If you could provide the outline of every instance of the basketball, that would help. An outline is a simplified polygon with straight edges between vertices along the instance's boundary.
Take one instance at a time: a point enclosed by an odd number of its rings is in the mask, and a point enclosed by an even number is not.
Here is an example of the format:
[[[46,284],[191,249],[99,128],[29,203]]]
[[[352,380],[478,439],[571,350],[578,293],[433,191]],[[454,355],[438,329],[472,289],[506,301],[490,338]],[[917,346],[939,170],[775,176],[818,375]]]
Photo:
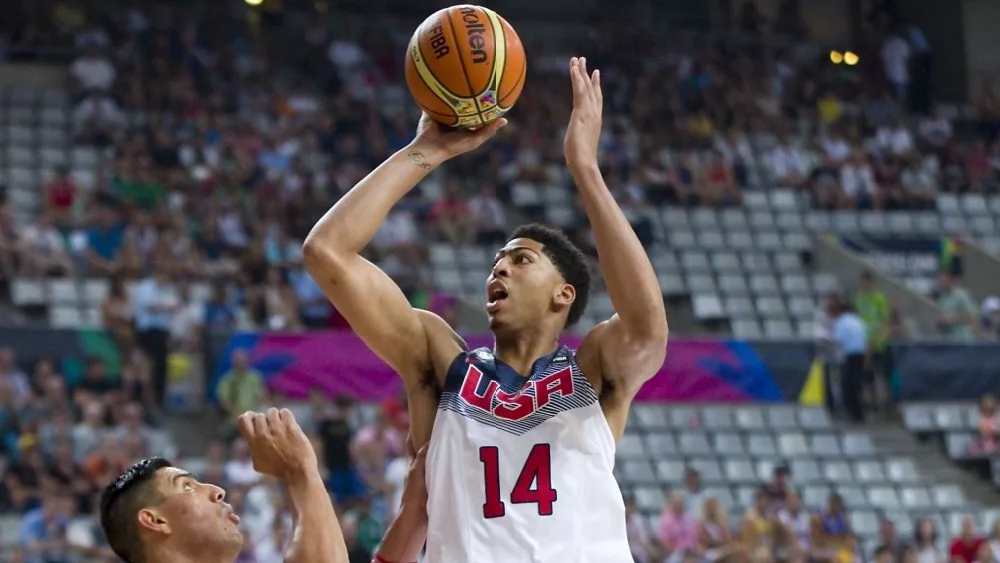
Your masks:
[[[510,110],[521,93],[526,75],[526,57],[521,41],[512,26],[491,9],[472,5],[457,5],[438,11],[429,17],[417,28],[409,44],[405,64],[405,76],[408,87],[416,103],[435,121],[448,126],[466,128],[481,126],[497,119]]]

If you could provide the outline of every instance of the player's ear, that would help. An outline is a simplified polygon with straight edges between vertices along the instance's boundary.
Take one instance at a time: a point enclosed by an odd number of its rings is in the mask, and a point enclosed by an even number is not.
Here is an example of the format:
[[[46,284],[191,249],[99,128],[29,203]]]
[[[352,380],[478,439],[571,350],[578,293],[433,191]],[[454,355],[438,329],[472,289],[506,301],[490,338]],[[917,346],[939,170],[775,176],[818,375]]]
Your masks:
[[[164,535],[171,535],[171,530],[170,525],[165,515],[160,511],[154,508],[145,508],[138,511],[137,518],[140,528]]]
[[[575,289],[571,284],[563,283],[556,287],[554,297],[554,302],[558,305],[567,307],[571,306],[575,298]]]

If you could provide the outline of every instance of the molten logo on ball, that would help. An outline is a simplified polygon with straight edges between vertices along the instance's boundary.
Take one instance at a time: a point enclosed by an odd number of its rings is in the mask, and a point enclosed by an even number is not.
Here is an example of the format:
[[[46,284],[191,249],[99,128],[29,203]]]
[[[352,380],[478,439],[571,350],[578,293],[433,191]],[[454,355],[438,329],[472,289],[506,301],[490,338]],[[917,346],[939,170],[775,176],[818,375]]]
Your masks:
[[[486,62],[488,58],[488,54],[485,49],[486,43],[484,35],[486,27],[480,19],[478,10],[471,6],[467,6],[460,9],[466,29],[473,62],[475,64],[481,64]]]

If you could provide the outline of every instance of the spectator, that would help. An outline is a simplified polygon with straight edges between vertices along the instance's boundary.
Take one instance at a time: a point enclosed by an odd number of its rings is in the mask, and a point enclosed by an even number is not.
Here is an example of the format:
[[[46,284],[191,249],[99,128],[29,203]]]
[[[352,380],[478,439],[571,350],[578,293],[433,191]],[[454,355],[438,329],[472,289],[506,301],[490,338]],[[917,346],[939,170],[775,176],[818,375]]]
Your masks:
[[[256,472],[253,468],[253,463],[250,457],[249,448],[244,440],[238,439],[232,443],[229,460],[225,464],[225,471],[226,481],[234,486],[247,486],[254,485],[262,479],[262,475]]]
[[[665,553],[667,559],[674,559],[680,557],[686,550],[697,551],[699,547],[698,539],[699,531],[698,519],[693,515],[685,511],[685,502],[683,493],[675,491],[670,494],[668,503],[661,514],[656,532],[656,539]]]
[[[117,211],[106,204],[102,204],[97,208],[95,224],[87,232],[86,256],[91,274],[106,276],[113,276],[118,270],[124,230]]]
[[[328,486],[338,504],[349,503],[365,493],[366,489],[352,464],[351,445],[353,441],[353,433],[349,421],[353,402],[349,397],[342,395],[320,413],[317,422],[317,431],[322,443],[322,459],[329,473],[329,481]]]
[[[74,446],[74,458],[78,460],[84,459],[88,456],[98,447],[107,431],[104,424],[106,411],[103,403],[93,401],[81,406],[82,420],[75,425],[72,431],[72,439]]]
[[[938,326],[948,338],[956,341],[969,342],[975,338],[978,315],[978,308],[968,292],[962,284],[961,276],[944,270],[939,274],[940,292],[938,304],[942,314],[938,321]]]
[[[237,312],[230,302],[226,285],[220,282],[212,284],[212,292],[208,301],[204,305],[203,314],[199,324],[207,330],[224,332],[233,331],[237,328]]]
[[[814,552],[824,559],[832,559],[838,557],[842,554],[848,553],[852,559],[855,551],[854,534],[840,494],[835,493],[830,495],[826,509],[817,513],[812,520],[811,543],[814,547]]]
[[[699,529],[699,546],[698,551],[703,554],[703,559],[710,562],[725,560],[732,556],[740,554],[738,546],[734,544],[731,530],[727,516],[716,498],[709,497],[704,501]]]
[[[118,385],[108,376],[105,362],[101,359],[96,357],[87,358],[83,377],[76,385],[73,391],[73,400],[78,408],[86,408],[86,405],[97,402],[108,408],[113,402],[112,393],[118,390]]]
[[[997,451],[998,445],[998,436],[1000,436],[1000,415],[997,411],[997,402],[995,396],[991,394],[986,394],[981,397],[979,402],[977,426],[978,434],[977,440],[972,443],[970,453],[981,455],[991,455]]]
[[[840,168],[840,184],[843,194],[854,208],[865,210],[881,208],[882,202],[868,156],[863,150],[858,149],[853,152],[851,159]]]
[[[872,406],[888,408],[889,400],[889,378],[891,374],[890,341],[889,327],[890,307],[888,299],[883,292],[876,287],[874,273],[867,269],[861,274],[859,287],[854,299],[854,308],[864,323],[868,338],[866,358],[872,377],[866,379],[866,393]]]
[[[909,61],[912,54],[912,50],[903,35],[898,33],[891,33],[882,44],[881,55],[885,76],[892,86],[895,98],[899,103],[904,104],[908,102],[909,72]]]
[[[772,511],[776,513],[781,510],[785,506],[789,492],[788,480],[790,473],[790,468],[784,464],[778,464],[773,468],[771,481],[764,485],[764,490],[767,494]]]
[[[993,531],[987,543],[991,551],[994,561],[1000,561],[1000,522],[994,522]],[[921,561],[918,563],[926,563],[928,562]]]
[[[70,521],[70,514],[64,501],[55,495],[46,495],[41,506],[26,513],[21,521],[19,536],[19,543],[26,553],[26,562],[31,563],[48,563],[52,562],[63,563],[67,560],[66,554],[62,553],[60,542]]]
[[[776,513],[771,509],[769,496],[767,490],[762,487],[756,492],[754,505],[747,508],[740,522],[740,542],[742,547],[748,555],[752,562],[774,561],[774,551],[776,547],[780,524],[776,517]]]
[[[685,469],[682,494],[685,500],[685,512],[688,514],[695,514],[704,504],[706,497],[703,489],[699,472],[691,466]]]
[[[632,555],[635,563],[652,563],[654,560],[654,551],[648,529],[645,521],[639,512],[634,498],[630,496],[625,498],[626,526],[626,532]]]
[[[298,267],[290,272],[289,278],[297,300],[299,309],[299,316],[304,326],[310,329],[318,329],[327,327],[333,309],[322,290],[304,269]]]
[[[804,153],[792,140],[789,135],[784,135],[780,144],[773,148],[770,157],[770,174],[779,185],[794,187],[802,186],[810,172],[808,162]]]
[[[100,45],[90,44],[84,50],[80,56],[74,60],[70,66],[70,74],[75,82],[75,89],[84,92],[110,92],[115,80],[117,73],[112,63],[102,55]]]
[[[132,308],[128,298],[122,278],[119,276],[115,276],[110,279],[109,292],[101,306],[102,327],[113,334],[119,340],[130,338],[133,331],[133,317]]]
[[[952,562],[957,563],[972,563],[977,561],[981,546],[986,542],[977,532],[975,528],[975,522],[972,516],[966,515],[961,519],[960,531],[959,535],[952,540],[949,547],[949,555]]]
[[[27,400],[31,392],[31,388],[27,376],[17,365],[15,352],[12,348],[5,346],[0,348],[0,386],[9,389],[16,404],[20,404]]]
[[[258,326],[264,326],[271,330],[283,330],[288,331],[302,328],[298,318],[298,306],[294,291],[286,280],[283,271],[273,266],[268,268],[264,284],[260,286],[255,314]]]
[[[60,276],[75,276],[75,268],[66,250],[62,236],[56,228],[49,216],[42,214],[32,224],[26,225],[22,231],[21,243],[24,254],[23,266],[21,274],[25,276],[37,277]]]
[[[114,99],[101,91],[91,91],[76,107],[73,114],[74,126],[77,138],[80,143],[101,146],[110,146],[120,134],[125,123],[125,118]]]
[[[0,280],[8,280],[13,278],[18,274],[23,258],[23,249],[21,243],[21,237],[8,208],[4,203],[0,201]]]
[[[924,517],[919,520],[914,529],[914,540],[912,544],[916,554],[917,563],[942,563],[947,560],[944,555],[940,550],[937,543],[937,532],[934,523],[930,518]]]
[[[462,195],[460,183],[451,176],[445,185],[445,193],[434,205],[430,215],[430,220],[440,237],[454,244],[463,244],[471,241],[471,231],[473,227],[471,210],[469,204]]]
[[[179,308],[178,298],[171,282],[171,274],[164,265],[156,264],[153,275],[145,279],[137,285],[133,297],[136,331],[138,342],[152,363],[152,374],[157,403],[162,404],[165,397],[167,374],[167,362],[169,351],[169,335],[174,316]]]
[[[887,550],[894,561],[902,561],[907,545],[898,537],[894,523],[888,518],[883,516],[879,518],[879,549]]]
[[[250,366],[247,352],[242,349],[236,349],[232,354],[231,360],[232,366],[230,370],[223,374],[217,385],[216,396],[227,416],[227,420],[235,420],[237,416],[247,411],[260,411],[268,397],[263,376]]]
[[[837,345],[841,359],[841,397],[848,415],[855,422],[864,421],[864,412],[862,400],[862,389],[865,378],[865,357],[868,341],[866,328],[860,317],[854,313],[842,299],[836,298],[830,300],[830,315],[835,318],[832,330],[832,339]]]
[[[491,184],[486,184],[481,189],[479,193],[469,201],[469,206],[473,228],[476,232],[474,237],[476,244],[488,246],[495,246],[504,244],[506,235],[505,230],[507,223],[505,213],[502,204],[496,195],[495,187]]]
[[[779,510],[777,516],[782,525],[788,533],[790,546],[789,559],[795,561],[818,559],[812,551],[812,540],[811,533],[812,519],[809,513],[802,505],[799,493],[794,490],[789,490],[786,497],[785,506]]]

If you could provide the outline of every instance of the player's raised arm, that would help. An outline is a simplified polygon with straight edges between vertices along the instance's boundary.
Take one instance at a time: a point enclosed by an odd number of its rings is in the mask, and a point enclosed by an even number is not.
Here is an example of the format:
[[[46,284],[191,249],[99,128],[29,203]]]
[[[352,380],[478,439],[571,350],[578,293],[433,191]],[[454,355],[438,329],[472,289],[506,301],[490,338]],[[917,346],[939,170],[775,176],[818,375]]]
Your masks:
[[[304,242],[304,263],[308,271],[353,329],[373,351],[410,382],[425,370],[428,357],[427,339],[421,315],[413,309],[397,285],[383,272],[359,255],[374,236],[395,204],[430,172],[443,162],[459,154],[476,149],[507,122],[501,119],[475,132],[450,130],[432,122],[426,115],[421,118],[416,137],[408,146],[393,155],[358,183],[316,223]]]
[[[601,129],[603,100],[598,71],[588,75],[585,59],[573,58],[569,64],[573,91],[573,110],[564,143],[566,161],[578,189],[595,238],[601,268],[616,315],[594,329],[581,346],[581,354],[596,354],[604,379],[618,382],[628,401],[642,383],[657,372],[663,363],[668,332],[664,303],[656,275],[645,251],[603,180],[598,164],[597,151]]]

